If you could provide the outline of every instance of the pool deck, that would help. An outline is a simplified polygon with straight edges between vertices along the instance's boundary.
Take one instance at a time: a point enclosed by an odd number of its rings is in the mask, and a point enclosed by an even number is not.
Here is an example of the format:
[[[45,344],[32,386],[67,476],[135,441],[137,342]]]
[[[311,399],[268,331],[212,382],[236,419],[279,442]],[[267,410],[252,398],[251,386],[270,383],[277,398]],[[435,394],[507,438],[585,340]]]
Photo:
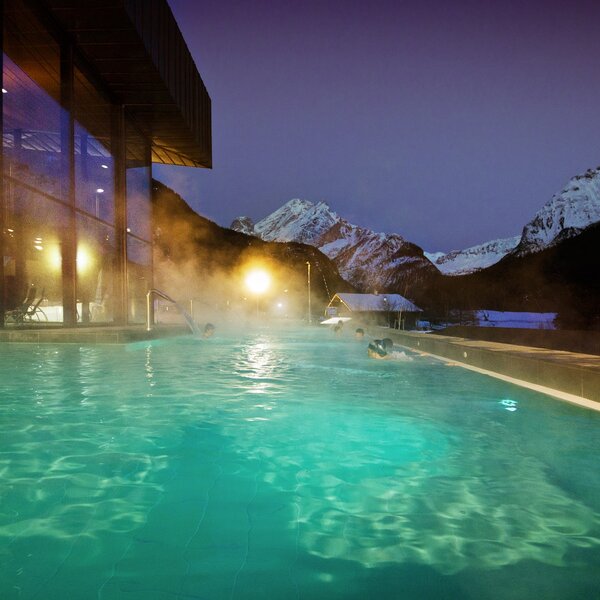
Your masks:
[[[120,344],[178,336],[189,334],[190,330],[187,326],[171,325],[158,325],[148,332],[144,325],[132,325],[128,326],[103,326],[70,328],[56,327],[41,327],[37,326],[0,329],[0,342],[25,343],[64,343],[87,344]]]
[[[474,340],[456,337],[407,332],[381,328],[378,336],[392,338],[395,343],[413,350],[431,355],[461,366],[496,377],[596,410],[600,410],[600,356],[516,345],[504,343]]]

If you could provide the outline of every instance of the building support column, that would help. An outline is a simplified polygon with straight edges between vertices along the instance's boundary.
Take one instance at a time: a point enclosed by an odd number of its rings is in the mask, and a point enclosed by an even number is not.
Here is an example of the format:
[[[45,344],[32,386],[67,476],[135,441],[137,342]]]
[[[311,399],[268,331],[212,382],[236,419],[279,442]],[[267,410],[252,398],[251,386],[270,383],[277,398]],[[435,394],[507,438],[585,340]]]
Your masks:
[[[3,152],[3,143],[0,143],[0,328],[4,327],[6,307],[6,291],[4,265],[5,246],[6,224],[5,220],[6,216],[5,188],[4,177]],[[0,44],[2,47],[2,53],[0,53],[0,69],[3,74],[3,52],[4,46],[3,42],[4,20],[4,2],[0,0]],[[0,93],[0,131],[3,135],[3,93]],[[4,84],[2,76],[2,88]]]
[[[112,109],[111,138],[111,148],[114,161],[114,184],[116,253],[114,275],[114,292],[115,296],[114,309],[114,324],[127,324],[128,320],[127,254],[127,214],[126,191],[126,150],[124,105],[113,105]]]
[[[65,226],[62,231],[61,240],[63,311],[63,323],[65,327],[75,326],[77,322],[77,269],[76,265],[77,247],[77,234],[75,210],[75,168],[74,83],[73,48],[71,44],[62,44],[60,51],[60,64],[61,122],[60,126],[61,148],[61,195],[63,199],[70,207]]]

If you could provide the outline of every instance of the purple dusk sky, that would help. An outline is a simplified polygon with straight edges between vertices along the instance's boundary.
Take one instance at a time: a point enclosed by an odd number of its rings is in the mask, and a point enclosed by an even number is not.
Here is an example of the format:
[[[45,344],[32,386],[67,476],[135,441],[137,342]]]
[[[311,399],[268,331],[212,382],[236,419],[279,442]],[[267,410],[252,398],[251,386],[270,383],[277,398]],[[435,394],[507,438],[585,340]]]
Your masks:
[[[154,175],[181,194],[199,213],[227,227],[240,214],[259,220],[293,197],[325,201],[344,218],[377,231],[395,232],[431,251],[458,249],[496,238],[517,235],[536,211],[573,176],[600,164],[600,3],[596,0],[394,0],[336,0],[168,0],[211,97],[213,112],[213,170],[155,166]]]

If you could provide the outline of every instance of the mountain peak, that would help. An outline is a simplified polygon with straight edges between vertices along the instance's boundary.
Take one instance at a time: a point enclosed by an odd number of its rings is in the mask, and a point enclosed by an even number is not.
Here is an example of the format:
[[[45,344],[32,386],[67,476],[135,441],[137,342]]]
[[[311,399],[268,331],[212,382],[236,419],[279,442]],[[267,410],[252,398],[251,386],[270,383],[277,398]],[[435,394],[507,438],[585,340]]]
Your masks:
[[[326,202],[320,201],[316,203],[297,198],[290,201],[254,225],[254,234],[266,241],[299,242],[313,245],[334,261],[343,277],[364,291],[401,289],[405,291],[407,278],[424,269],[428,272],[435,272],[434,266],[424,257],[421,248],[408,242],[398,234],[379,233],[351,224],[334,212]]]
[[[570,237],[577,235],[593,223],[600,221],[600,167],[593,169],[589,169],[584,173],[571,178],[564,188],[553,196],[524,227],[520,242],[514,253],[518,256],[542,250]]]
[[[265,241],[293,241],[315,245],[319,237],[331,228],[340,218],[332,211],[326,203],[320,202],[316,204],[307,200],[299,199],[292,199],[275,211],[257,223],[254,228],[255,233]]]

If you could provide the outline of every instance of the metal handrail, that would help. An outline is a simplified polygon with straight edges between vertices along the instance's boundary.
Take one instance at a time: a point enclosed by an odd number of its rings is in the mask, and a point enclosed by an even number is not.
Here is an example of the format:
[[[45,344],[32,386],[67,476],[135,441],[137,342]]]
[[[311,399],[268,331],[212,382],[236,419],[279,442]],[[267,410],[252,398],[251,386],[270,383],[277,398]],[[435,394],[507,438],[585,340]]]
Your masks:
[[[151,301],[152,294],[153,295],[160,297],[167,301],[176,304],[178,303],[169,296],[163,292],[157,289],[153,288],[148,291],[146,295],[146,331],[152,331],[153,313],[153,307]]]

